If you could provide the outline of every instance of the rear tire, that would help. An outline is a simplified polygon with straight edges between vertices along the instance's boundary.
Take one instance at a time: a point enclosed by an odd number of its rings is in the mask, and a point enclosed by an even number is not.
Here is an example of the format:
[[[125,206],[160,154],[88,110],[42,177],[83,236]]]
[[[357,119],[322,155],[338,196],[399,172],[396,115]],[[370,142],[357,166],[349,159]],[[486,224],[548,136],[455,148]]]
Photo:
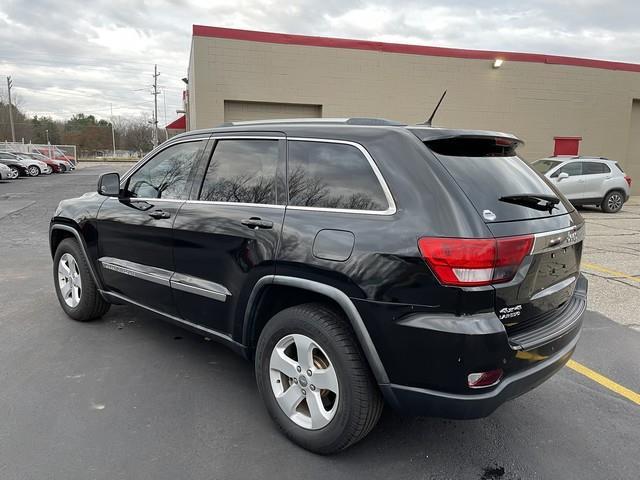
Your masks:
[[[65,238],[58,246],[54,257],[53,272],[55,289],[60,305],[67,315],[77,321],[86,322],[100,317],[107,313],[110,307],[100,294],[91,274],[85,257],[76,239],[72,238]]]
[[[383,408],[383,400],[353,333],[350,327],[341,315],[324,305],[311,303],[288,308],[277,313],[266,325],[260,336],[256,351],[255,371],[259,390],[270,416],[288,438],[305,449],[321,454],[332,454],[345,449],[365,437],[377,423]],[[294,398],[291,408],[285,413],[285,396]]]
[[[624,195],[619,191],[615,190],[606,194],[601,204],[601,209],[606,213],[616,213],[620,211],[624,203]]]

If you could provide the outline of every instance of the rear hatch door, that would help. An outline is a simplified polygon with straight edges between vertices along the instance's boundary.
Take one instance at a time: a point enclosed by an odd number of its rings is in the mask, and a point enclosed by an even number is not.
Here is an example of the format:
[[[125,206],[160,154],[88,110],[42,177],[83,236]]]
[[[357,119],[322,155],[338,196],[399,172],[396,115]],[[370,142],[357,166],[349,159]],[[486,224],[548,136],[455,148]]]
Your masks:
[[[514,278],[509,283],[495,283],[495,311],[510,333],[517,333],[551,317],[550,313],[562,307],[571,298],[578,279],[584,234],[584,223],[573,207],[553,186],[514,152],[520,141],[510,136],[475,136],[424,141],[426,145],[454,178],[495,237],[534,235],[534,242],[531,253],[526,257]]]

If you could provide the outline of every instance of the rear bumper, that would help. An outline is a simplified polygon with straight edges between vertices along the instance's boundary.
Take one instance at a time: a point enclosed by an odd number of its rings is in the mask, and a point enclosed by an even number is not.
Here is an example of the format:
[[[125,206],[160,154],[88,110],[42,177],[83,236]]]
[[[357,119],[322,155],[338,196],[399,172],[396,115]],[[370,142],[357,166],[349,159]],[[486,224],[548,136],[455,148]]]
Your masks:
[[[459,317],[424,313],[414,313],[396,316],[397,320],[390,322],[377,321],[371,335],[390,379],[390,384],[379,385],[387,402],[399,412],[411,415],[424,415],[449,418],[480,418],[489,415],[503,403],[530,391],[561,369],[570,358],[577,343],[586,306],[587,281],[582,275],[578,278],[573,296],[552,318],[526,332],[509,337],[501,321],[492,313]],[[467,384],[467,376],[472,373],[492,370],[502,368],[505,374],[497,385],[483,389],[470,389]]]
[[[537,363],[532,367],[512,375],[502,380],[497,387],[490,391],[476,394],[456,394],[392,384],[383,387],[383,392],[387,401],[394,409],[409,415],[426,415],[445,418],[466,419],[481,418],[489,415],[505,402],[522,395],[539,385],[553,375],[565,365],[570,358],[580,336],[576,335],[564,348],[545,360]]]

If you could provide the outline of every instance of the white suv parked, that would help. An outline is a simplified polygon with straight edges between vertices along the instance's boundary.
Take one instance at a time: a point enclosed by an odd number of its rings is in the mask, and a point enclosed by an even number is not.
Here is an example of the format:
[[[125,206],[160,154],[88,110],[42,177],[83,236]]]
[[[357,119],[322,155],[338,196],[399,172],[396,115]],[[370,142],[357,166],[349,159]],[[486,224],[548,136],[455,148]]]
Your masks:
[[[567,156],[557,156],[537,160],[531,166],[550,179],[573,205],[595,205],[601,207],[604,212],[611,213],[618,212],[629,198],[631,183],[631,178],[627,176],[617,162],[601,157]]]

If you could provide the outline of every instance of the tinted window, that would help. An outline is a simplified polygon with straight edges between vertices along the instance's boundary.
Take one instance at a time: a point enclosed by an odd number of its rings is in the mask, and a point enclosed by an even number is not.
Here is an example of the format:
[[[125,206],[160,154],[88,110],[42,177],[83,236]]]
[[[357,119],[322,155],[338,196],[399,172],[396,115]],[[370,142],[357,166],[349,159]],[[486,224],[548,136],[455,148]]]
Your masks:
[[[187,180],[191,169],[200,151],[204,145],[204,141],[197,141],[177,144],[169,147],[159,153],[150,160],[130,177],[128,181],[128,192],[130,197],[147,198],[182,199],[187,198]]]
[[[510,203],[499,200],[503,197],[526,194],[538,194],[554,196],[557,194],[544,178],[522,159],[516,156],[504,157],[478,157],[452,156],[436,154],[439,159],[471,201],[478,213],[484,217],[484,211],[489,210],[495,215],[498,222],[544,217],[549,216],[548,212],[534,209],[523,205]],[[560,203],[553,211],[553,215],[567,213],[564,203]]]
[[[583,162],[583,175],[601,174],[606,173],[610,173],[610,169],[606,164],[597,162]]]
[[[199,200],[263,204],[276,204],[276,169],[279,156],[279,140],[233,140],[219,140],[216,145],[206,173]]]
[[[621,168],[620,166],[617,162],[613,164],[615,165],[615,166],[617,170],[618,170],[622,173],[624,173],[623,168],[622,170],[622,166]]]
[[[551,177],[557,177],[561,173],[566,173],[570,176],[582,175],[582,162],[573,162],[565,165],[555,172]]]
[[[288,145],[288,161],[289,205],[298,206],[383,211],[389,207],[381,186],[367,159],[359,149],[351,145],[322,142],[300,141],[290,141]]]

